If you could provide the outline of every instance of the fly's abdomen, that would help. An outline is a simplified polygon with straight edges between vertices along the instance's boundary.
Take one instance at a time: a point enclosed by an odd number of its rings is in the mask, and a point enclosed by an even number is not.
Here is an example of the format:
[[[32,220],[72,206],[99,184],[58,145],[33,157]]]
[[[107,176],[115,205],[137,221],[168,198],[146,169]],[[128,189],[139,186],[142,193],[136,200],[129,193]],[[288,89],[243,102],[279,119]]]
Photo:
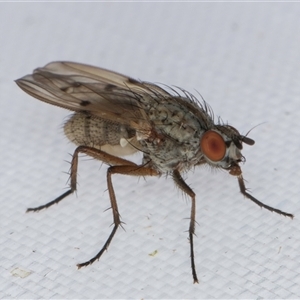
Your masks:
[[[83,145],[99,149],[116,156],[123,156],[131,154],[137,151],[134,147],[131,146],[130,141],[135,135],[135,131],[128,128],[124,125],[122,125],[93,116],[80,113],[76,113],[64,124],[64,131],[69,140],[78,146]]]

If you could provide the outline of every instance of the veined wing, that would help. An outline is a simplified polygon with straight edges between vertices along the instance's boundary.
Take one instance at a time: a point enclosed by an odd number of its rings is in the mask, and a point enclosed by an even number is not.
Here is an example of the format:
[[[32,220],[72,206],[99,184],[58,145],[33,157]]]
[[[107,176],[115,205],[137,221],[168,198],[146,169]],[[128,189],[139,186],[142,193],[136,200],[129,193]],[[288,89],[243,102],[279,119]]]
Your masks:
[[[65,108],[77,112],[86,112],[104,119],[128,125],[136,129],[149,130],[150,126],[148,118],[143,109],[141,104],[145,97],[171,96],[168,92],[156,85],[135,80],[131,78],[112,71],[83,64],[68,62],[52,62],[41,68],[36,69],[32,74],[24,76],[16,81],[20,88],[32,96],[47,103]]]
[[[129,89],[133,90],[137,92],[142,92],[144,91],[149,93],[150,89],[153,93],[155,92],[169,96],[170,94],[161,88],[156,85],[145,82],[142,82],[121,74],[116,72],[101,68],[79,63],[63,61],[59,62],[52,62],[46,65],[45,67],[36,69],[34,72],[50,72],[53,74],[70,76],[76,75],[89,78],[99,82],[103,82],[117,86],[121,88]]]

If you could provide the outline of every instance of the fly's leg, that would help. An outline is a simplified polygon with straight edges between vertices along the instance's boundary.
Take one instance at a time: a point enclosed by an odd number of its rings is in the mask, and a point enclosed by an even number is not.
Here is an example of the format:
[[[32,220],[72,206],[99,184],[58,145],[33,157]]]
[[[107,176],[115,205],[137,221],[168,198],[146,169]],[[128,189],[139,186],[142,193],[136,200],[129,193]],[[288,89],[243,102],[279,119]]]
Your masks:
[[[71,187],[67,192],[63,193],[63,194],[52,201],[49,202],[44,205],[39,206],[37,207],[31,208],[27,208],[26,212],[32,212],[30,211],[37,212],[41,210],[49,207],[53,205],[58,203],[66,197],[71,194],[76,190],[76,188],[74,189]],[[75,185],[76,187],[76,183],[75,181]]]
[[[112,182],[112,174],[119,174],[135,176],[155,176],[160,175],[156,171],[150,168],[143,166],[121,165],[116,166],[112,166],[108,168],[107,173],[107,183],[109,194],[111,206],[113,214],[113,218],[114,226],[112,231],[104,245],[98,253],[94,257],[87,261],[83,263],[77,264],[78,268],[89,265],[100,258],[105,250],[108,248],[119,226],[121,225],[120,216],[118,209],[116,198]]]
[[[70,189],[52,201],[43,205],[33,208],[28,208],[26,212],[32,211],[36,212],[49,207],[55,204],[57,204],[69,195],[76,191],[77,187],[77,176],[78,162],[78,158],[79,152],[95,158],[104,162],[105,163],[113,165],[118,165],[116,164],[125,165],[123,164],[129,165],[136,166],[136,164],[126,160],[109,154],[100,150],[91,147],[85,146],[80,146],[76,148],[72,157],[70,172]]]
[[[66,192],[52,201],[44,205],[34,208],[28,208],[27,211],[38,211],[51,206],[58,203],[66,197],[76,191],[77,183],[78,155],[82,153],[92,157],[112,166],[107,169],[107,183],[109,194],[111,206],[113,214],[114,227],[110,235],[102,248],[97,255],[88,261],[84,263],[78,264],[78,268],[92,264],[96,260],[100,258],[103,253],[108,247],[119,226],[121,225],[120,217],[111,178],[113,174],[120,174],[136,176],[157,176],[160,174],[153,169],[143,166],[139,166],[132,162],[109,154],[105,152],[98,149],[86,146],[78,146],[74,152],[71,163],[70,178],[70,189]]]
[[[195,233],[195,225],[196,221],[195,217],[196,213],[196,201],[195,196],[196,196],[192,189],[188,186],[181,176],[179,172],[180,171],[175,170],[173,173],[173,179],[179,188],[189,196],[190,196],[192,201],[191,206],[191,213],[189,230],[190,250],[191,263],[192,273],[194,283],[198,283],[199,282],[197,276],[195,265],[194,252],[193,238]]]
[[[281,215],[289,217],[293,219],[294,215],[289,213],[284,212],[280,210],[267,205],[261,202],[254,197],[250,194],[248,193],[245,185],[244,180],[241,174],[236,178],[238,178],[239,188],[240,186],[240,191],[244,196],[252,201],[258,205],[262,208],[264,208],[272,212],[274,212]]]

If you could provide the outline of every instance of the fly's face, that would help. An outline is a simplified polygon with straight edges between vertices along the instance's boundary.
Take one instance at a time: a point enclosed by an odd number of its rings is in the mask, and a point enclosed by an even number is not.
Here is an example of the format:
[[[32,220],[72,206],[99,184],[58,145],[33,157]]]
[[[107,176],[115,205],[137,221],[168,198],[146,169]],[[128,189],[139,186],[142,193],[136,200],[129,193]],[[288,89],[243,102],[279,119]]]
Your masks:
[[[249,145],[254,145],[254,140],[242,135],[233,127],[229,125],[217,125],[215,129],[206,131],[203,135],[201,139],[200,146],[202,152],[207,163],[214,167],[224,168],[222,169],[228,170],[231,175],[237,176],[241,174],[239,163],[245,161],[245,159],[241,153],[242,147],[243,142]]]

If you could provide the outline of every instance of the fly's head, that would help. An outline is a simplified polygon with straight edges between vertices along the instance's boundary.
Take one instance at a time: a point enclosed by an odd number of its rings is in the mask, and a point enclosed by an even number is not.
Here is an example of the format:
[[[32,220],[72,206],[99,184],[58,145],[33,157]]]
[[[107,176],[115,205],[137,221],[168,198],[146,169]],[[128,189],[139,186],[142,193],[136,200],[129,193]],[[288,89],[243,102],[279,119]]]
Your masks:
[[[204,133],[201,139],[200,143],[200,147],[205,159],[207,163],[214,167],[219,167],[229,171],[230,174],[234,176],[240,176],[242,172],[239,163],[245,161],[245,159],[241,152],[242,148],[242,142],[248,145],[252,145],[256,142],[246,136],[241,135],[235,128],[229,125],[216,125],[214,129],[209,130]]]

